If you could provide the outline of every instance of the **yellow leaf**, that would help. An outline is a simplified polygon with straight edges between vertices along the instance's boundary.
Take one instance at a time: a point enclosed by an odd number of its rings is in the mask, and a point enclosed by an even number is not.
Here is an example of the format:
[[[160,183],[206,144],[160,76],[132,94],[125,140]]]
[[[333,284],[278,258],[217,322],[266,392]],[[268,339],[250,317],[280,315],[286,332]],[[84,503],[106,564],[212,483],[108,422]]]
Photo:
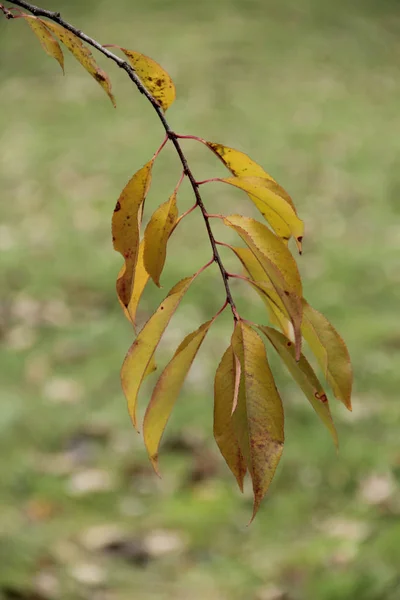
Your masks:
[[[57,60],[64,73],[64,57],[60,45],[47,28],[42,21],[33,16],[24,14],[23,17],[27,23],[39,40],[42,47],[48,55]]]
[[[288,314],[293,325],[297,356],[300,357],[301,339],[300,329],[302,318],[302,285],[296,262],[285,244],[264,225],[253,219],[239,215],[231,215],[224,218],[224,223],[235,230],[247,245],[259,262],[280,298]]]
[[[216,143],[210,142],[206,142],[207,146],[216,154],[227,168],[237,177],[261,177],[276,183],[276,182],[259,164],[254,161],[246,154],[235,149]],[[287,243],[291,235],[291,230],[287,223],[273,210],[264,203],[261,203],[259,199],[253,195],[249,194],[250,198],[270,224],[279,237]],[[279,187],[280,194],[291,206],[296,214],[296,209],[290,196],[283,188]]]
[[[280,327],[286,336],[290,338],[293,330],[290,324],[290,318],[284,305],[279,295],[274,288],[261,265],[249,248],[232,247],[233,251],[239,259],[244,267],[248,275],[257,285],[253,286],[256,291],[263,301],[267,309],[271,323]]]
[[[140,225],[142,213],[142,207],[151,182],[151,172],[153,164],[152,158],[145,166],[135,173],[122,192],[117,202],[112,219],[112,232],[114,249],[122,254],[125,260],[125,270],[120,272],[117,282],[117,290],[118,296],[122,304],[127,307],[131,299],[136,265],[139,253],[139,245]]]
[[[342,402],[351,411],[352,371],[350,357],[346,345],[341,337],[326,317],[314,309],[303,298],[303,320],[302,329],[303,335],[319,363],[329,384],[333,391],[336,398]]]
[[[279,332],[269,327],[263,326],[258,327],[266,336],[282,359],[292,376],[301,388],[317,414],[325,425],[331,434],[336,447],[338,446],[338,439],[337,434],[330,411],[327,397],[316,375],[308,361],[302,353],[299,361],[296,361],[293,344],[292,342]]]
[[[142,240],[139,245],[137,262],[134,277],[133,285],[128,307],[124,306],[119,297],[117,297],[126,317],[135,327],[136,321],[136,315],[139,303],[144,290],[150,277],[144,266],[143,253],[144,255],[144,240]],[[117,278],[117,281],[124,276],[125,270],[125,263],[121,268]]]
[[[194,279],[196,275],[184,279],[171,289],[168,295],[159,306],[156,312],[152,315],[143,328],[128,352],[123,364],[121,372],[121,379],[122,385],[128,404],[128,409],[134,426],[137,428],[136,413],[137,396],[146,371],[163,334],[170,320],[177,308],[185,293]]]
[[[128,58],[130,63],[146,88],[164,111],[168,109],[175,100],[176,94],[174,83],[168,73],[154,60],[138,52],[120,48]]]
[[[239,395],[239,385],[236,385],[236,380],[237,370],[235,364],[235,357],[231,346],[230,345],[224,354],[216,372],[214,388],[214,437],[222,455],[236,479],[241,491],[243,491],[243,482],[247,469],[243,455],[240,449],[238,439],[232,418],[232,411],[235,401],[236,394],[236,407]],[[240,383],[240,372],[239,379],[238,383]]]
[[[101,86],[110,98],[115,108],[116,105],[115,100],[111,90],[111,83],[108,76],[97,64],[89,48],[83,44],[81,40],[73,33],[56,23],[49,21],[41,21],[68,49],[80,63]]]
[[[131,319],[134,324],[136,321],[136,315],[140,299],[147,283],[149,279],[149,275],[145,268],[144,263],[144,240],[141,240],[139,247],[138,256],[132,290],[131,297],[128,306],[128,311]]]
[[[283,220],[289,230],[294,237],[301,254],[302,241],[304,232],[304,225],[297,215],[293,207],[284,196],[286,193],[277,183],[264,177],[233,177],[231,178],[224,178],[220,180],[243,190],[249,194],[253,202],[280,237],[288,238],[283,231],[279,230],[279,225]],[[279,216],[279,222],[274,222],[274,215]],[[268,214],[265,208],[269,209]]]
[[[200,347],[213,321],[211,320],[202,325],[200,328],[186,336],[177,349],[173,357],[164,370],[159,379],[155,387],[144,417],[143,429],[144,441],[151,461],[155,471],[159,474],[158,467],[158,452],[161,439],[174,405],[187,374]]]
[[[168,239],[174,228],[178,217],[178,211],[176,201],[176,191],[171,196],[169,200],[162,204],[153,214],[146,228],[144,236],[144,262],[145,268],[152,278],[155,284],[160,288],[160,278],[164,265],[166,257],[166,250]]]
[[[246,154],[235,149],[213,142],[206,142],[206,144],[220,159],[223,163],[235,176],[242,177],[263,177],[271,181],[275,181],[266,171]]]
[[[236,326],[232,339],[232,347],[235,354],[240,358],[242,375],[237,407],[232,417],[234,423],[240,446],[252,479],[254,498],[253,519],[263,498],[266,494],[275,472],[283,450],[284,436],[284,418],[282,402],[269,367],[264,345],[260,337],[253,329],[243,322],[239,322]]]

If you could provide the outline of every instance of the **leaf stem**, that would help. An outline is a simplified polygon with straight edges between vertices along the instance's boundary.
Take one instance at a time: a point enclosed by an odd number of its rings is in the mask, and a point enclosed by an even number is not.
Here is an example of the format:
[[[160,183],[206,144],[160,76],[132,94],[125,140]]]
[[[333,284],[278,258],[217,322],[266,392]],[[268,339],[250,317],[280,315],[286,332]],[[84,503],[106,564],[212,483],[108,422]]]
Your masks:
[[[136,72],[127,61],[121,58],[109,50],[94,39],[72,25],[61,17],[60,12],[46,10],[32,4],[24,0],[9,0],[10,3],[28,10],[35,16],[48,18],[70,31],[79,38],[96,49],[115,63],[126,72],[139,91],[142,93],[151,104],[163,126],[167,136],[174,146],[183,167],[184,173],[188,177],[196,199],[196,205],[200,207],[205,224],[213,253],[213,261],[217,263],[222,277],[226,293],[226,299],[231,308],[232,313],[235,321],[238,321],[238,315],[234,301],[229,287],[227,275],[217,248],[214,236],[209,222],[209,218],[204,204],[199,191],[199,184],[196,180],[189,166],[188,162],[180,144],[179,139],[184,137],[174,133],[165,117],[163,110],[144,85]],[[197,139],[194,135],[192,139]]]
[[[153,160],[155,160],[158,156],[168,141],[169,139],[167,135],[165,135],[164,139],[160,146],[155,153],[153,157]]]
[[[185,135],[177,134],[175,133],[176,138],[179,139],[190,139],[198,141],[204,144],[208,143],[204,139],[197,136],[191,135]]]
[[[185,217],[193,211],[198,207],[197,203],[196,202],[193,206],[179,216],[176,221],[173,227],[170,235],[172,235],[173,232],[181,221]]]
[[[180,187],[182,183],[185,176],[185,172],[183,170],[180,178],[177,184],[174,189],[174,193],[176,194]],[[197,205],[198,204],[194,205],[197,206]]]
[[[201,180],[203,181],[198,181],[196,182],[198,186],[208,183],[213,182],[219,182],[222,180],[219,178],[208,178],[210,179]]]

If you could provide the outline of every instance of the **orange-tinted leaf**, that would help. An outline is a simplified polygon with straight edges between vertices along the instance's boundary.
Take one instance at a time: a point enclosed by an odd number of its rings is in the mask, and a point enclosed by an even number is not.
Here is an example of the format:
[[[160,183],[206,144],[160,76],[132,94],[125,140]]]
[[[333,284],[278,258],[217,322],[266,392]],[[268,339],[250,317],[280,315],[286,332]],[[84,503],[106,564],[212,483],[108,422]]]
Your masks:
[[[121,372],[121,379],[122,385],[128,404],[128,409],[134,426],[137,427],[136,412],[137,397],[145,373],[163,334],[170,320],[183,297],[196,275],[184,279],[174,286],[155,312],[146,323],[128,352],[123,364]]]
[[[288,194],[275,182],[264,177],[232,177],[220,179],[224,182],[234,186],[243,190],[249,194],[253,202],[280,237],[287,239],[287,234],[280,228],[282,220],[286,224],[289,231],[294,237],[300,252],[304,231],[304,225],[297,215],[293,207],[284,196]],[[279,220],[275,222],[274,215],[278,216]],[[268,212],[265,211],[268,207]]]
[[[60,45],[47,28],[42,21],[33,16],[24,14],[23,17],[27,23],[39,40],[42,47],[48,55],[57,60],[64,73],[64,57]]]
[[[350,357],[346,346],[342,338],[324,315],[314,309],[303,298],[303,320],[302,329],[303,335],[317,359],[336,398],[342,402],[351,411],[352,371]]]
[[[151,172],[153,164],[152,158],[145,166],[135,173],[122,192],[117,202],[112,219],[112,232],[114,249],[122,254],[125,260],[125,269],[117,280],[117,290],[118,296],[122,304],[127,307],[131,299],[136,265],[138,260],[139,248],[140,223],[141,219],[143,203],[147,194],[151,181]]]
[[[235,403],[235,394],[236,396],[236,407],[238,399],[240,379],[240,373],[236,386],[237,369],[235,365],[235,357],[231,346],[229,346],[224,355],[218,367],[215,378],[214,391],[214,437],[222,455],[236,479],[241,491],[243,491],[243,482],[247,469],[243,455],[240,449],[237,434],[232,419],[232,409]]]
[[[271,283],[260,263],[249,248],[233,247],[232,249],[241,262],[249,277],[257,284],[254,288],[263,301],[267,309],[269,317],[271,323],[280,327],[287,337],[291,338],[293,328],[290,322],[290,318],[284,305],[279,295]]]
[[[240,321],[236,326],[232,339],[232,348],[240,359],[242,370],[242,376],[237,407],[232,417],[241,449],[251,476],[253,485],[254,500],[253,519],[259,506],[269,487],[280,459],[283,450],[284,436],[284,418],[282,402],[278,392],[268,363],[264,345],[259,335],[251,327]]]
[[[261,177],[276,183],[276,182],[259,164],[254,161],[246,154],[235,149],[216,143],[210,142],[206,142],[207,146],[216,154],[227,168],[237,177]],[[286,244],[291,235],[291,230],[286,222],[274,211],[252,194],[248,194],[250,198],[273,228],[276,233]],[[296,209],[290,196],[283,188],[279,187],[279,193],[291,206],[296,214]]]
[[[155,387],[149,404],[144,417],[143,430],[144,441],[151,461],[155,471],[159,474],[158,467],[158,458],[159,444],[177,398],[187,374],[200,347],[212,323],[212,319],[202,325],[200,328],[186,336],[175,352],[175,354],[162,373]]]
[[[285,244],[264,225],[253,219],[237,215],[231,215],[224,218],[224,223],[235,230],[247,245],[259,262],[279,296],[289,315],[293,325],[297,356],[300,357],[301,339],[300,329],[302,318],[302,285],[296,262]]]
[[[85,46],[79,38],[71,32],[58,24],[50,21],[41,21],[68,49],[80,63],[100,85],[108,95],[114,106],[116,106],[115,99],[111,90],[111,83],[108,76],[97,64],[91,52],[87,46]]]
[[[154,60],[138,52],[129,50],[124,48],[121,48],[144,85],[164,111],[168,109],[175,100],[176,94],[174,83],[168,73]]]
[[[174,192],[168,201],[159,206],[152,216],[146,228],[144,236],[144,262],[145,268],[152,278],[155,284],[160,287],[160,277],[165,263],[167,243],[176,223],[178,216],[178,211],[176,201],[176,192]]]
[[[308,361],[302,353],[299,361],[296,360],[293,343],[286,337],[276,330],[265,326],[259,326],[259,328],[266,336],[282,359],[289,371],[304,393],[316,412],[331,434],[336,447],[338,446],[338,439],[337,434],[330,411],[327,397],[316,375]]]

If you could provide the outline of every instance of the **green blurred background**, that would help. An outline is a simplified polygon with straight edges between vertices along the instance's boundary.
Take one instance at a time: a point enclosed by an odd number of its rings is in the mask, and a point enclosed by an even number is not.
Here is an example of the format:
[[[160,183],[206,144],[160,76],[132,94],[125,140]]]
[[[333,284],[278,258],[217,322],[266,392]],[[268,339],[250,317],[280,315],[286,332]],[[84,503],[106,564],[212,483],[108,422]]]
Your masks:
[[[120,191],[132,174],[150,157],[164,136],[152,109],[117,68],[98,58],[111,77],[118,105],[115,111],[104,93],[70,55],[66,56],[66,77],[44,52],[24,22],[0,19],[1,353],[0,470],[0,598],[30,600],[85,599],[104,600],[153,599],[204,600],[395,600],[400,598],[400,492],[399,405],[400,194],[400,7],[397,1],[229,0],[194,2],[179,0],[47,1],[45,7],[62,10],[64,17],[103,43],[115,43],[151,55],[169,71],[177,85],[177,101],[167,113],[173,129],[245,150],[268,170],[291,194],[306,225],[304,253],[299,261],[307,299],[330,319],[346,339],[355,368],[354,413],[331,402],[340,437],[339,455],[306,401],[272,354],[271,358],[286,408],[286,447],[277,476],[253,525],[246,527],[251,511],[250,489],[241,497],[212,440],[213,374],[231,333],[230,315],[222,315],[194,365],[167,430],[161,460],[162,480],[153,475],[139,437],[131,427],[119,381],[119,369],[133,334],[116,301],[115,280],[122,258],[112,250],[109,219]],[[198,213],[193,213],[179,228],[171,242],[161,291],[150,285],[141,304],[140,319],[143,323],[171,285],[209,260],[210,248]],[[213,267],[197,282],[168,329],[157,359],[163,365],[183,336],[212,315],[222,304],[224,294],[217,270]],[[173,150],[166,147],[157,165],[146,214],[167,198],[181,173]],[[217,184],[204,187],[204,199],[210,211],[255,213],[243,194]],[[189,140],[184,144],[194,172],[199,179],[224,174],[222,165],[198,143]],[[249,318],[265,322],[264,309],[252,291],[239,282],[232,286],[242,312]],[[190,189],[184,185],[179,200],[181,212],[192,204]],[[142,390],[141,411],[149,397],[154,378]],[[219,239],[235,239],[217,223],[214,228]],[[227,264],[235,268],[233,258],[224,253]]]

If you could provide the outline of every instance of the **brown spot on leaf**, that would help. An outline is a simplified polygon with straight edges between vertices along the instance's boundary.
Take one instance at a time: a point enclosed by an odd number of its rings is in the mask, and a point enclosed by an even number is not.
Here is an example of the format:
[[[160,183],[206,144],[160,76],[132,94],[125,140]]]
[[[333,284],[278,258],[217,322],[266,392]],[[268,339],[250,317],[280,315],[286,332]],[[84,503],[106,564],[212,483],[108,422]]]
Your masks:
[[[319,394],[317,391],[315,394],[315,397],[323,403],[326,403],[328,400],[326,394],[319,395]]]
[[[158,87],[162,87],[163,85],[163,81],[162,79],[158,79],[156,82],[156,84]]]
[[[118,201],[117,201],[114,211],[115,212],[119,211],[121,208],[120,202]]]
[[[96,71],[94,74],[94,79],[95,77],[96,81],[101,82],[99,83],[106,81],[106,78],[104,74],[100,71]]]

